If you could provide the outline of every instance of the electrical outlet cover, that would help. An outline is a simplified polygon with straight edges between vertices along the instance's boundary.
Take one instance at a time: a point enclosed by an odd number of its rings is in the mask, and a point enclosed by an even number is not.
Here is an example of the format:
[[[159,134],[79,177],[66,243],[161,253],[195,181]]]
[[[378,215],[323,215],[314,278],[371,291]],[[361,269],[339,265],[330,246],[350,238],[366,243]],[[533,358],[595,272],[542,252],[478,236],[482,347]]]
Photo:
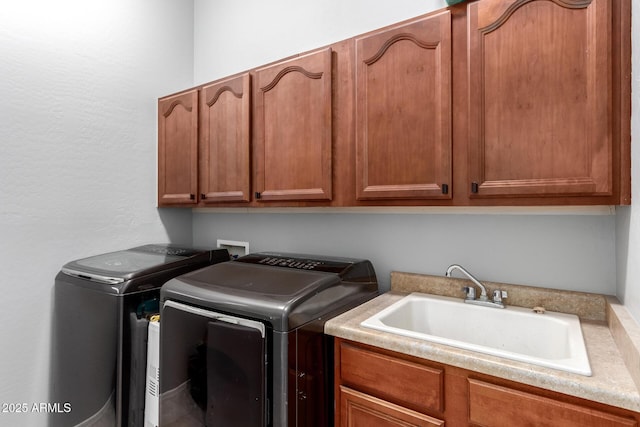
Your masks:
[[[230,240],[217,239],[217,247],[221,249],[227,249],[232,259],[235,259],[241,256],[248,255],[249,253],[249,242],[238,241]]]

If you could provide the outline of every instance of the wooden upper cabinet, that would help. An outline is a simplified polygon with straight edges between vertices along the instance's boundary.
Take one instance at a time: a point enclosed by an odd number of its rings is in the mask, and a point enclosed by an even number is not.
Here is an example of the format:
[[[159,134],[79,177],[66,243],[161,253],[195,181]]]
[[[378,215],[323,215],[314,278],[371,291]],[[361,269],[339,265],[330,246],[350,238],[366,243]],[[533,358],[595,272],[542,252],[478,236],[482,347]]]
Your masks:
[[[210,84],[201,88],[200,107],[200,199],[203,204],[222,202],[249,202],[250,195],[250,75],[247,73],[240,76]]]
[[[451,16],[449,10],[416,21],[381,31],[356,40],[356,195],[358,200],[383,199],[434,199],[451,198],[452,161],[451,120]]]
[[[613,194],[614,148],[612,133],[612,61],[611,0],[484,0],[468,4],[469,153],[469,197],[496,196],[608,196]]]
[[[198,180],[197,176],[198,150],[198,91],[194,89],[184,93],[160,99],[158,103],[158,206],[195,205],[197,201]]]
[[[254,157],[255,189],[257,201],[286,200],[332,200],[332,50],[329,48],[282,62],[255,71],[255,107],[254,126],[255,138]]]
[[[468,206],[491,205],[613,205],[630,203],[631,167],[631,2],[627,0],[479,0],[460,4],[355,37],[158,100],[158,206],[228,205],[239,206],[342,206],[407,205]]]

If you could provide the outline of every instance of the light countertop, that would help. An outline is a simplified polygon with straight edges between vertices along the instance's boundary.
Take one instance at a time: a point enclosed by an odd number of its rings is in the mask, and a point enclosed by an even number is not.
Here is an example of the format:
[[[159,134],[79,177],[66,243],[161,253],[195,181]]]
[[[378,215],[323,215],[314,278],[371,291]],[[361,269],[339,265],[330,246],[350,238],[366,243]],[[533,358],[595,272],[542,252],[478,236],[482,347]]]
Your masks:
[[[324,331],[330,335],[426,359],[433,361],[514,381],[634,411],[640,412],[640,394],[634,378],[635,373],[630,371],[625,363],[633,361],[636,354],[627,354],[637,351],[636,330],[626,333],[623,326],[630,325],[632,329],[638,325],[626,318],[623,308],[612,297],[602,297],[602,313],[580,316],[582,330],[593,375],[589,377],[501,358],[448,346],[361,327],[361,322],[399,300],[412,291],[439,294],[443,292],[429,292],[429,286],[407,286],[407,282],[423,281],[461,280],[397,273],[392,273],[392,290],[326,322]],[[510,296],[519,290],[509,285]],[[460,290],[458,285],[447,288]],[[495,289],[492,284],[488,284],[489,289]],[[614,320],[607,322],[609,316]]]

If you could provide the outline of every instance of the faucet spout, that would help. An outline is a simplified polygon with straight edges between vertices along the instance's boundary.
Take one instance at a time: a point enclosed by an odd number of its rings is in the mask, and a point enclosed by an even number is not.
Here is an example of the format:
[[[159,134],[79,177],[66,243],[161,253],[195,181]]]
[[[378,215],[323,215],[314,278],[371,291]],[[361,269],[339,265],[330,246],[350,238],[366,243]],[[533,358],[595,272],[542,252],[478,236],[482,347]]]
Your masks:
[[[454,264],[449,266],[445,274],[446,277],[452,277],[453,270],[458,270],[466,276],[473,283],[478,287],[479,287],[481,291],[481,295],[479,296],[479,300],[484,301],[488,301],[487,291],[484,285],[480,282],[471,274],[465,269],[461,266],[457,264]]]

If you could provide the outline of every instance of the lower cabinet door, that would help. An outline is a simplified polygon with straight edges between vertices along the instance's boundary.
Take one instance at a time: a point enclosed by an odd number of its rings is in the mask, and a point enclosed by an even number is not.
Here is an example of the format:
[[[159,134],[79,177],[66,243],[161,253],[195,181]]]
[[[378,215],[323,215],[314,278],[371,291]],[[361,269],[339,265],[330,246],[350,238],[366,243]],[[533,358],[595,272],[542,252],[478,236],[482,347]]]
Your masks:
[[[420,413],[391,403],[340,385],[339,394],[339,401],[340,406],[339,410],[340,418],[336,423],[341,427],[395,427],[399,426],[406,427],[445,426],[444,421],[436,419]]]
[[[516,425],[524,426],[551,427],[559,426],[566,427],[637,427],[637,423],[634,419],[622,417],[604,412],[596,409],[556,400],[474,379],[469,379],[469,412],[470,422],[474,425],[490,427],[510,427]]]

